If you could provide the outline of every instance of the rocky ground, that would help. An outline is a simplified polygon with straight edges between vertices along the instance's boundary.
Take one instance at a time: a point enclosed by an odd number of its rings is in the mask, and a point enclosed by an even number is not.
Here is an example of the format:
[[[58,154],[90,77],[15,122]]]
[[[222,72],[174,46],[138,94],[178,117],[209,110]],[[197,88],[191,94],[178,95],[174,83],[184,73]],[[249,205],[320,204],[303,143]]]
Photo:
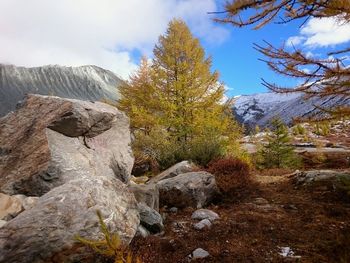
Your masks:
[[[327,163],[333,170],[317,170],[313,166],[311,171],[265,170],[259,174],[253,171],[249,174],[248,165],[234,159],[217,161],[216,169],[202,169],[187,161],[180,162],[152,178],[145,176],[135,177],[131,175],[134,160],[131,148],[131,136],[127,117],[115,108],[106,104],[59,98],[50,96],[28,95],[17,111],[0,118],[0,263],[40,263],[113,262],[130,249],[145,262],[190,262],[350,262],[350,173],[347,152]],[[116,238],[110,238],[101,232],[103,223]],[[114,257],[107,259],[96,253],[96,244],[103,244],[103,250],[97,250],[101,254]],[[111,246],[110,240],[114,240],[119,245]],[[95,241],[81,242],[81,238]],[[343,171],[338,168],[343,166],[348,168]],[[99,210],[100,222],[96,214]]]
[[[295,151],[302,157],[305,169],[346,168],[350,166],[350,120],[344,120],[342,121],[336,121],[328,123],[313,124],[305,123],[299,124],[289,128],[289,132],[291,139],[291,145],[295,146]],[[252,154],[256,154],[258,146],[266,143],[266,132],[259,132],[245,137],[240,141],[243,149]],[[302,128],[302,132],[296,133],[298,127]]]
[[[209,227],[199,230],[194,229],[194,224],[198,222],[190,217],[196,209],[189,208],[173,212],[163,209],[162,213],[166,216],[165,223],[165,232],[161,235],[144,238],[139,237],[133,240],[132,248],[146,262],[186,262],[190,261],[189,255],[198,248],[202,248],[210,254],[202,259],[197,259],[196,262],[325,262],[350,262],[350,202],[343,196],[335,195],[333,191],[321,187],[312,190],[296,186],[292,178],[284,175],[278,176],[266,176],[254,175],[252,186],[237,199],[208,207],[221,217]]]

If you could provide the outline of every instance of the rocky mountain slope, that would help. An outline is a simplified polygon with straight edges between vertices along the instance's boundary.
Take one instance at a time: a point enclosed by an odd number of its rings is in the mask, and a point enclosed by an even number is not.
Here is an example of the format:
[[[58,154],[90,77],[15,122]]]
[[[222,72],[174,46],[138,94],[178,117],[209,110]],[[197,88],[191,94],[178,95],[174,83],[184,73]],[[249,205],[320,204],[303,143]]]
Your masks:
[[[272,118],[277,117],[281,118],[286,124],[291,124],[294,117],[309,117],[322,114],[318,109],[315,109],[314,105],[315,105],[325,108],[330,108],[341,105],[350,105],[350,99],[336,97],[318,98],[304,99],[303,94],[278,94],[267,92],[269,93],[262,93],[251,95],[245,95],[237,97],[234,102],[233,110],[237,119],[248,127],[252,128],[256,125],[263,127],[267,126]]]
[[[94,101],[105,99],[112,100],[117,100],[119,96],[118,89],[122,82],[120,78],[111,71],[94,66],[67,67],[54,65],[29,68],[0,64],[0,118],[15,109],[17,103],[23,99],[25,94],[31,93],[45,95],[52,95],[60,97]],[[305,100],[302,94],[288,94],[260,93],[259,94],[238,96],[234,101],[233,110],[237,119],[248,127],[252,128],[256,125],[263,127],[267,126],[271,119],[278,115],[285,123],[290,124],[295,117],[307,117],[321,113],[315,109],[314,105],[329,108],[339,105],[350,104],[350,99],[344,99],[333,97],[318,99],[316,98]]]
[[[13,111],[17,103],[24,98],[24,95],[30,93],[45,95],[52,95],[60,97],[95,101],[105,98],[113,100],[118,99],[118,92],[117,88],[123,81],[111,71],[94,66],[67,67],[54,65],[39,67],[28,68],[24,67],[18,67],[11,65],[0,64],[0,117],[6,115],[9,111]]]

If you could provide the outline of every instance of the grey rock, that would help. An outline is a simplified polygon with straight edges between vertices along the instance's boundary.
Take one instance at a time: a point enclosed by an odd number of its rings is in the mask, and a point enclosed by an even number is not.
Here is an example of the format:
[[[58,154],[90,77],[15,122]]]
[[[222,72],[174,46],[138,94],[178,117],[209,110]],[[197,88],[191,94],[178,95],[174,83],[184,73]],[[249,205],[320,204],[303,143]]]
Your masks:
[[[131,192],[133,192],[137,201],[140,203],[144,203],[145,204],[151,208],[157,211],[159,211],[159,191],[157,185],[153,184],[145,185],[140,185],[130,182],[129,188]]]
[[[4,220],[0,220],[0,228],[1,228],[8,222]]]
[[[211,255],[205,250],[201,248],[198,248],[196,249],[192,252],[192,259],[200,259],[205,258]]]
[[[102,176],[93,178],[85,177],[70,181],[61,186],[57,187],[40,197],[36,205],[30,209],[23,212],[13,219],[0,229],[0,262],[19,262],[23,263],[30,262],[49,262],[53,259],[57,262],[78,262],[87,252],[82,245],[75,242],[74,236],[78,235],[90,239],[101,239],[102,235],[95,210],[100,210],[106,224],[111,232],[117,232],[124,243],[128,244],[134,236],[139,225],[139,215],[136,201],[132,193],[130,193],[125,185],[117,179],[113,179]]]
[[[307,171],[295,173],[293,178],[294,182],[297,186],[300,186],[316,188],[320,187],[322,188],[326,188],[329,190],[338,191],[346,191],[347,187],[346,182],[350,182],[350,171],[321,170],[313,170],[311,171]]]
[[[106,176],[112,178],[117,178],[124,182],[128,182],[133,164],[133,157],[130,145],[131,141],[128,118],[116,108],[100,102],[95,103],[83,101],[36,95],[28,95],[21,108],[14,113],[9,114],[0,120],[0,143],[1,147],[0,164],[0,191],[10,194],[23,194],[29,196],[40,196],[52,189],[63,184],[68,181],[87,176]]]
[[[63,66],[48,66],[29,68],[0,64],[0,116],[3,116],[9,112],[15,110],[17,102],[23,99],[26,94],[31,94],[52,95],[67,98],[78,99],[92,101],[99,101],[105,99],[112,101],[116,101],[119,97],[118,87],[124,82],[112,72],[96,66],[67,67]]]
[[[138,203],[137,207],[139,212],[141,225],[143,226],[152,233],[155,234],[155,233],[159,233],[164,230],[163,220],[161,216],[158,212],[144,204],[145,203]]]
[[[177,213],[178,212],[178,208],[176,207],[172,207],[168,210],[172,213]]]
[[[204,219],[200,221],[201,222],[196,223],[193,225],[194,229],[199,230],[201,230],[205,228],[210,228],[212,224],[210,220],[208,219]]]
[[[199,209],[195,211],[194,211],[191,217],[192,219],[199,220],[207,219],[211,221],[212,222],[220,218],[219,215],[211,210],[207,209]]]
[[[348,172],[342,172],[331,170],[313,170],[311,171],[307,171],[301,172],[294,174],[295,178],[296,179],[298,184],[308,184],[321,181],[329,181],[335,179],[340,176],[350,176],[350,171]]]
[[[156,183],[162,180],[172,178],[180,174],[181,174],[193,171],[193,170],[195,167],[195,165],[189,161],[183,161],[181,162],[176,164],[172,166],[166,170],[156,176],[152,177],[149,181],[149,183]]]
[[[159,195],[160,205],[162,206],[166,205],[170,207],[174,206],[180,208],[186,207],[190,207],[201,208],[210,203],[214,197],[218,192],[214,176],[209,173],[205,172],[192,172],[188,173],[184,173],[172,178],[162,180],[157,183],[159,190]]]
[[[140,224],[138,228],[135,236],[140,236],[144,238],[148,237],[148,236],[152,234],[143,226],[141,225]]]

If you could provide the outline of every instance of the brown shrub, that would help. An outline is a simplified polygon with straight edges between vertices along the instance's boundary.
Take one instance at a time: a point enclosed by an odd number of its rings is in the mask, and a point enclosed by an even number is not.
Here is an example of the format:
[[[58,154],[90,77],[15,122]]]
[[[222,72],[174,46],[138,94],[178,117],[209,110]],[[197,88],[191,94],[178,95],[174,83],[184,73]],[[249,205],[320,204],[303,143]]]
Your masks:
[[[233,158],[226,158],[210,162],[207,170],[215,176],[216,182],[219,189],[224,198],[234,198],[241,197],[243,193],[250,189],[251,183],[249,175],[249,165],[241,160]]]

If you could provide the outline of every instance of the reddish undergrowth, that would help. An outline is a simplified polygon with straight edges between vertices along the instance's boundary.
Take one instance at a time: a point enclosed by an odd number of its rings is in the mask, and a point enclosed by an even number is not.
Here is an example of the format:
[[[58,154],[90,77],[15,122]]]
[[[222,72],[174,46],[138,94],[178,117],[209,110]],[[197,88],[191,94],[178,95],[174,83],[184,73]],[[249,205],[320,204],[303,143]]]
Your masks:
[[[232,158],[227,158],[221,159],[209,163],[207,171],[211,173],[215,176],[216,183],[220,191],[219,202],[223,202],[228,201],[234,199],[241,199],[245,197],[251,191],[252,183],[250,176],[250,169],[248,165],[244,162],[238,159]]]
[[[226,199],[214,206],[208,207],[220,215],[220,219],[216,221],[210,229],[199,231],[193,229],[191,215],[194,210],[189,208],[181,210],[177,214],[167,213],[165,224],[165,235],[147,237],[146,239],[138,237],[133,240],[131,247],[142,258],[144,263],[183,262],[188,262],[187,256],[196,248],[200,247],[210,252],[210,257],[195,262],[225,262],[229,263],[238,262],[296,262],[341,263],[350,262],[350,204],[329,192],[321,191],[312,191],[305,189],[296,189],[289,178],[280,179],[272,176],[269,183],[267,176],[263,176],[264,181],[254,178],[253,188],[247,193],[244,199]],[[281,247],[290,247],[302,259],[283,258],[279,253]],[[253,202],[258,197],[264,198],[269,202],[269,206],[259,206]]]

